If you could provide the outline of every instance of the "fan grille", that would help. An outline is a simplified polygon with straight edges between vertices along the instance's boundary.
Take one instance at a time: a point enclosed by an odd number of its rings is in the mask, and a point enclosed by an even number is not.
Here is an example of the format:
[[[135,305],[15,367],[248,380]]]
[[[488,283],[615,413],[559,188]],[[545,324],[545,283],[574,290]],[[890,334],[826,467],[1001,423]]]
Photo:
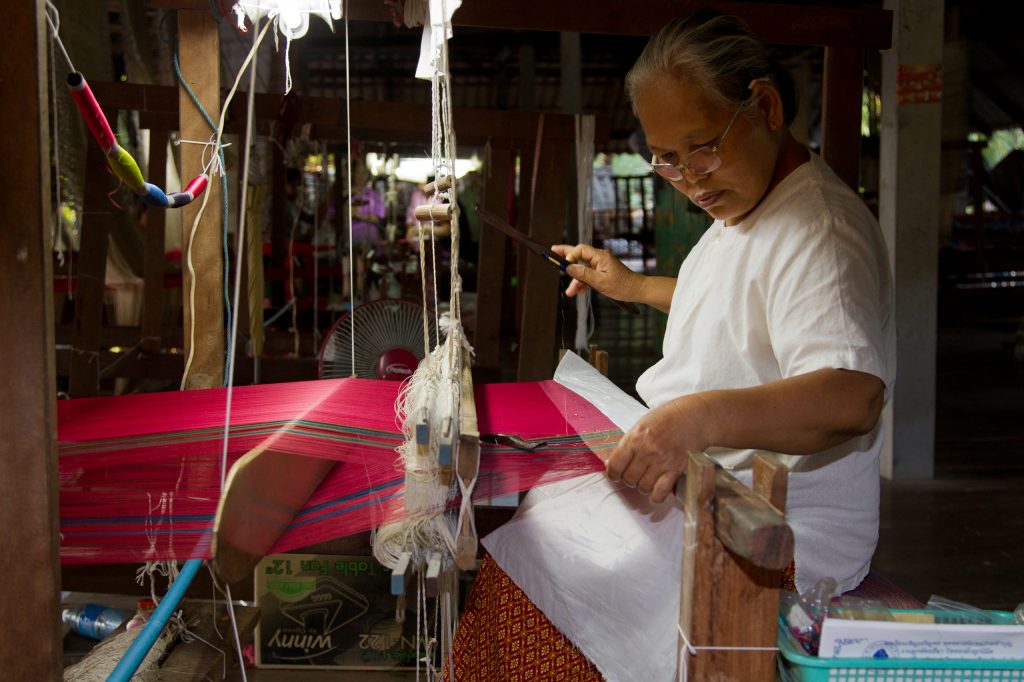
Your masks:
[[[410,301],[394,299],[379,299],[358,306],[338,319],[327,335],[321,348],[319,363],[319,378],[341,378],[353,376],[370,379],[381,378],[377,366],[384,355],[399,348],[415,356],[418,361],[423,359],[423,307]],[[437,335],[435,323],[432,316],[429,320],[430,348],[435,347]],[[353,319],[355,330],[355,362],[353,371],[352,345]]]

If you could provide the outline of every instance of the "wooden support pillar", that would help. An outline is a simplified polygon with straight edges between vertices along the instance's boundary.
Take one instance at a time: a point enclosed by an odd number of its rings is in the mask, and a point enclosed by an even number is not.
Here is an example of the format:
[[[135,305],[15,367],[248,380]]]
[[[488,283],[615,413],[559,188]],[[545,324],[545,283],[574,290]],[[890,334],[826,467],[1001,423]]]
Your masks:
[[[79,253],[79,265],[76,276],[77,288],[74,310],[72,338],[72,348],[68,392],[72,398],[96,396],[98,392],[101,333],[104,304],[105,272],[107,259],[111,205],[108,195],[110,188],[110,178],[104,157],[98,146],[90,138],[86,154],[86,173]]]
[[[582,110],[582,75],[580,41],[580,34],[575,32],[561,32],[560,37],[561,72],[559,100],[562,113],[571,114],[579,114]]]
[[[159,352],[162,344],[161,333],[164,305],[164,281],[165,261],[164,256],[166,217],[166,210],[147,207],[143,238],[144,246],[144,294],[142,324],[142,349],[149,354]],[[150,131],[149,157],[148,172],[150,182],[160,187],[166,187],[166,176],[168,131],[155,129]]]
[[[479,256],[477,288],[477,308],[473,340],[477,367],[496,368],[500,365],[500,336],[504,294],[509,276],[505,269],[505,258],[508,240],[504,235],[487,226],[481,226],[479,238]],[[485,209],[506,218],[510,175],[514,172],[512,150],[492,148],[488,157],[490,162],[485,169],[482,204]]]
[[[557,313],[560,296],[560,272],[545,260],[526,252],[525,275],[520,281],[523,302],[522,327],[519,350],[518,381],[535,381],[550,378],[554,369],[556,350],[555,346]],[[546,247],[561,240],[567,216],[567,208],[565,187],[571,170],[571,143],[567,140],[545,140],[541,148],[539,163],[535,164],[537,176],[531,186],[536,189],[532,201],[533,211],[529,218],[529,236]]]
[[[0,440],[4,445],[0,458],[0,526],[3,530],[4,551],[0,553],[0,611],[6,623],[0,653],[0,670],[8,680],[61,680],[62,642],[59,621],[59,566],[52,275],[50,238],[53,217],[49,178],[47,45],[43,0],[13,3],[6,11],[7,45],[0,53],[0,71],[3,75],[5,105],[0,108],[0,157],[0,202],[4,207],[4,225],[0,232],[0,311],[0,382],[6,389],[0,396]]]
[[[860,183],[859,172],[864,54],[863,49],[846,47],[825,47],[822,110],[822,157],[838,175],[857,192]]]
[[[519,49],[519,109],[525,111],[536,111],[536,51],[534,46],[530,44],[522,44]]]
[[[195,275],[190,274],[186,263],[194,220],[204,199],[200,198],[182,209],[183,286],[184,342],[186,353],[193,352],[193,360],[185,388],[205,388],[222,386],[224,377],[224,271],[222,237],[222,190],[219,178],[212,178],[207,188],[206,208],[191,244],[191,259]],[[215,123],[221,110],[219,40],[217,23],[208,9],[179,9],[179,59],[183,77]],[[186,91],[182,87],[179,91],[179,115],[181,138],[189,140],[207,140],[212,132]],[[181,147],[181,162],[183,183],[201,172],[203,147],[189,144]],[[190,295],[191,280],[195,277],[194,310]]]
[[[793,534],[784,521],[787,471],[775,457],[756,456],[753,493],[703,454],[690,454],[685,479],[676,486],[685,486],[684,507],[686,516],[680,608],[680,628],[685,637],[679,640],[679,665],[687,668],[684,678],[698,680],[743,680],[769,682],[776,680],[775,647],[782,571],[793,557]]]
[[[882,451],[882,475],[894,478],[932,478],[934,471],[934,447],[939,220],[940,212],[941,101],[938,97],[924,98],[900,93],[901,80],[919,85],[921,72],[941,73],[943,50],[943,0],[886,0],[885,8],[895,10],[893,49],[882,54],[882,105],[880,183],[880,223],[887,242],[894,273],[897,377],[886,410],[887,447]]]

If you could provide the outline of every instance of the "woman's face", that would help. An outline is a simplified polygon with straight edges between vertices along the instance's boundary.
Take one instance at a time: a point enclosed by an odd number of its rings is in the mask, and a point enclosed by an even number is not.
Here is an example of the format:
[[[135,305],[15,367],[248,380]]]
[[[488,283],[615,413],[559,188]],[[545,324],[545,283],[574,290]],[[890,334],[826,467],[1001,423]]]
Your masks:
[[[720,168],[700,177],[685,172],[683,178],[670,183],[714,218],[724,220],[727,225],[735,224],[749,214],[767,192],[772,181],[779,152],[778,136],[768,130],[765,117],[758,107],[744,109],[733,123],[717,151],[721,161]],[[648,147],[661,163],[678,164],[690,153],[702,147],[712,147],[719,141],[735,111],[735,107],[723,107],[711,101],[689,81],[667,74],[652,77],[634,91],[635,108],[645,133]]]

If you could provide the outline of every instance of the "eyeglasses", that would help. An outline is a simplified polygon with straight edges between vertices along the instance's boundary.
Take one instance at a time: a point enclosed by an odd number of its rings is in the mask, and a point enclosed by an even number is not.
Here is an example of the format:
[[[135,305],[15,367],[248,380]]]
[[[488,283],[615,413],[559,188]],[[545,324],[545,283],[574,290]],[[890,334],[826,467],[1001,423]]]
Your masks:
[[[657,163],[657,155],[653,155],[650,164],[650,168],[661,177],[673,182],[683,179],[685,173],[689,179],[705,176],[718,169],[723,164],[718,152],[722,143],[742,109],[749,100],[744,100],[734,113],[722,134],[718,138],[713,145],[702,147],[688,154],[679,164]]]

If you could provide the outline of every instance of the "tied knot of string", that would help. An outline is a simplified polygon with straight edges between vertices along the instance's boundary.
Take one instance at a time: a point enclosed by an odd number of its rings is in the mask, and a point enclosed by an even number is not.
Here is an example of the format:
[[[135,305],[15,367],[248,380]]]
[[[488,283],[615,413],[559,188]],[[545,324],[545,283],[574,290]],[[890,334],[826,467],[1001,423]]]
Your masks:
[[[682,640],[682,644],[679,649],[679,663],[678,682],[687,682],[688,676],[687,655],[696,657],[700,651],[735,651],[758,652],[773,652],[778,651],[778,647],[750,646],[697,646],[691,643],[688,638],[681,625],[677,625],[678,632]]]

